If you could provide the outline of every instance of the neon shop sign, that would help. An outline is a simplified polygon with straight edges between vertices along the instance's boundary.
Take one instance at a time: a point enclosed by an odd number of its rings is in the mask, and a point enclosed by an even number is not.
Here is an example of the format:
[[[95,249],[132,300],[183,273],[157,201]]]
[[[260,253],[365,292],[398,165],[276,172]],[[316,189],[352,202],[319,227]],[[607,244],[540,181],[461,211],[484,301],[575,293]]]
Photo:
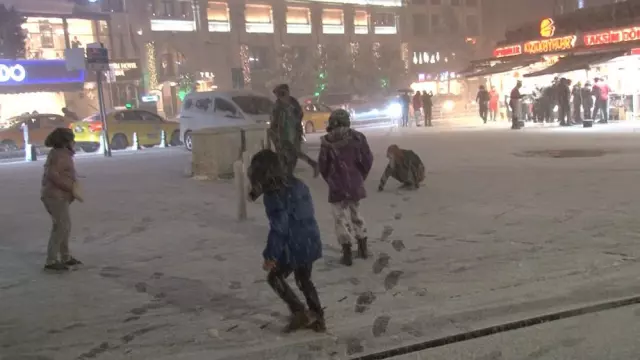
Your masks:
[[[11,81],[19,83],[23,82],[26,78],[27,74],[26,70],[23,66],[19,64],[11,65],[0,64],[0,83],[5,83]]]

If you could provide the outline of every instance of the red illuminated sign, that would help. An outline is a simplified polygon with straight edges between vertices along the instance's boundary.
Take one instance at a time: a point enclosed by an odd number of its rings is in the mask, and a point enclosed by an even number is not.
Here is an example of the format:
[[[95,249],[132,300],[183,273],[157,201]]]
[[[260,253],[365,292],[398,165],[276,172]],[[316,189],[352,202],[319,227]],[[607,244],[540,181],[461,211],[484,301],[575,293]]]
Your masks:
[[[521,55],[522,53],[522,46],[518,44],[519,45],[515,45],[497,48],[493,51],[493,56],[497,58],[502,57],[506,57],[510,56]]]
[[[528,54],[538,54],[552,52],[562,51],[574,48],[576,40],[576,36],[571,35],[569,36],[560,37],[541,40],[530,41],[524,44],[524,52]]]
[[[584,35],[583,39],[586,46],[592,46],[610,44],[625,42],[636,41],[640,40],[640,27],[630,27],[632,28],[627,28],[608,30],[602,32],[594,33],[589,33]]]

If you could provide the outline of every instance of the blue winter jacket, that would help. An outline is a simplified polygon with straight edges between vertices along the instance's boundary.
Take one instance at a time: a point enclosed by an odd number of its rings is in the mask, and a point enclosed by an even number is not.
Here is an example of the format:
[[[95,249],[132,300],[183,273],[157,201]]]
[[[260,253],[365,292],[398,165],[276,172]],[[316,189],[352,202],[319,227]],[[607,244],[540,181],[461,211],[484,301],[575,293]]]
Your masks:
[[[264,196],[264,204],[270,227],[266,247],[263,253],[264,260],[275,260],[279,266],[289,266],[294,267],[310,264],[322,257],[322,247],[319,228],[315,218],[313,202],[309,189],[303,182],[296,178],[290,177],[287,186],[278,190],[266,192]]]

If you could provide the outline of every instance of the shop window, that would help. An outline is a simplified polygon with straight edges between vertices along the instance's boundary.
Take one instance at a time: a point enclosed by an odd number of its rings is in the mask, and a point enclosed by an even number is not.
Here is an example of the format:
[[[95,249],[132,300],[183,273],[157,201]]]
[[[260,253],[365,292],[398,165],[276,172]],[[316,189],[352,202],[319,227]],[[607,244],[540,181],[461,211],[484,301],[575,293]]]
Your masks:
[[[227,3],[209,1],[207,10],[208,28],[210,32],[230,32],[231,28],[230,22],[229,11]]]
[[[101,10],[104,12],[121,13],[125,11],[124,4],[124,0],[101,0]]]
[[[195,24],[193,20],[178,20],[156,19],[151,19],[150,25],[152,31],[160,31],[183,32],[192,32],[196,30]]]
[[[311,34],[312,30],[311,26],[310,13],[310,8],[288,7],[286,17],[287,29],[287,33],[296,34]]]
[[[367,12],[368,11],[360,10],[356,10],[354,16],[354,30],[355,34],[368,34],[369,32],[369,16]]]
[[[271,6],[265,5],[247,4],[245,7],[245,13],[246,33],[273,33],[274,31],[273,19]]]
[[[63,20],[60,18],[40,18],[28,17],[22,27],[25,32],[27,37],[25,43],[26,57],[30,59],[60,59],[64,57],[65,42]]]
[[[106,48],[112,51],[111,47],[109,29],[109,25],[107,21],[105,20],[99,20],[98,23],[98,42],[100,42]],[[123,56],[125,55],[125,51],[123,50],[121,55]],[[124,40],[122,43],[124,44]]]
[[[343,10],[339,9],[324,9],[322,15],[322,26],[324,34],[344,34],[344,15]]]
[[[429,31],[428,30],[428,18],[426,14],[414,14],[413,17],[413,32],[414,36],[422,37],[428,35]]]
[[[268,68],[268,48],[261,46],[249,46],[249,65],[251,70],[263,70]]]
[[[157,11],[158,9],[158,13],[157,15],[161,17],[167,17],[171,18],[176,16],[174,4],[175,6],[175,0],[159,0],[158,6]]]
[[[94,30],[94,23],[92,20],[80,19],[67,19],[68,27],[68,31],[71,48],[85,48],[87,44],[94,43],[98,41],[98,37]]]
[[[393,13],[376,13],[372,15],[372,20],[374,28],[374,34],[396,34],[397,32],[396,19],[396,15]]]
[[[475,15],[468,15],[466,19],[467,27],[467,34],[471,36],[475,36],[479,35],[480,29],[478,17]]]

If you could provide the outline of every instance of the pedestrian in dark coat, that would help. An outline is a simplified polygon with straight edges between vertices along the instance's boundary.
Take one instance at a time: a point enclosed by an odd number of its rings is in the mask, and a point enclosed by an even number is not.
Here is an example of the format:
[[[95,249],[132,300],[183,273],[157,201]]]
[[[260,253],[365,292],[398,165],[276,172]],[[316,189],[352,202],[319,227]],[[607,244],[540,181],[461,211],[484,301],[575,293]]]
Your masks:
[[[364,182],[370,172],[373,162],[373,157],[366,138],[363,134],[350,128],[350,116],[347,111],[340,109],[331,113],[327,130],[328,134],[321,138],[321,147],[319,157],[319,170],[329,187],[329,202],[332,206],[337,236],[343,251],[342,264],[349,266],[353,263],[351,249],[354,237],[358,244],[358,255],[363,258],[367,258],[367,234],[364,221],[359,211],[360,201],[366,197]]]
[[[485,124],[487,123],[489,107],[489,101],[492,99],[489,93],[486,89],[484,85],[480,85],[477,93],[476,100],[478,104],[479,108],[479,114],[481,118]]]
[[[270,228],[267,239],[267,244],[263,252],[264,270],[269,272],[267,279],[270,286],[288,306],[292,316],[284,332],[290,332],[309,326],[318,332],[326,329],[323,310],[315,287],[311,279],[312,267],[314,262],[322,257],[322,247],[319,228],[316,220],[312,198],[309,189],[302,181],[287,173],[277,154],[270,150],[262,150],[253,157],[248,170],[248,174],[252,189],[249,195],[251,200],[255,200],[260,194],[264,194],[264,205]],[[304,296],[310,311],[309,315],[302,303],[285,280],[293,272],[297,284]]]
[[[594,99],[592,93],[592,85],[588,80],[584,85],[581,90],[582,94],[582,101],[583,115],[584,119],[592,119],[592,111],[594,104]]]
[[[317,167],[317,163],[301,150],[301,145],[304,134],[302,123],[303,112],[301,107],[297,100],[290,95],[289,86],[285,84],[280,84],[273,91],[277,98],[270,121],[269,135],[269,139],[273,144],[276,152],[279,156],[289,174],[293,174],[299,157],[310,165],[314,171],[314,176],[318,176]]]
[[[580,81],[573,86],[571,93],[572,97],[573,113],[573,118],[574,122],[578,123],[582,123],[582,111],[581,111],[583,99],[582,98],[582,87]]]
[[[570,114],[570,101],[571,97],[570,82],[567,78],[561,78],[557,86],[557,95],[559,118],[559,124],[562,126],[566,126],[570,125],[571,121]]]
[[[425,122],[425,126],[429,126],[428,127],[432,126],[432,118],[433,98],[433,94],[432,92],[426,93],[428,92],[424,91],[422,97],[422,103],[424,112]]]

